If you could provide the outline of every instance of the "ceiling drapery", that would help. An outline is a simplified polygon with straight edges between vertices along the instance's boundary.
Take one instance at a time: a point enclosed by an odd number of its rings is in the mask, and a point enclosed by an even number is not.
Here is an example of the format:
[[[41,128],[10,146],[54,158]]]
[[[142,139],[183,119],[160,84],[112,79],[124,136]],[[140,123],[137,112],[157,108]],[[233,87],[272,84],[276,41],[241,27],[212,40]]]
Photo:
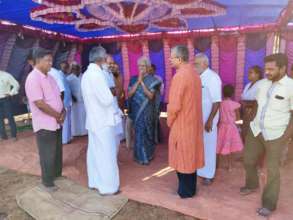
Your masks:
[[[47,23],[70,24],[75,25],[75,29],[79,31],[93,31],[102,30],[111,27],[123,32],[130,33],[138,33],[146,31],[152,27],[168,30],[186,30],[189,28],[187,18],[193,18],[212,17],[226,14],[226,7],[211,0],[106,0],[108,1],[100,0],[33,0],[37,3],[41,3],[41,5],[32,9],[30,15],[32,19],[42,21]]]

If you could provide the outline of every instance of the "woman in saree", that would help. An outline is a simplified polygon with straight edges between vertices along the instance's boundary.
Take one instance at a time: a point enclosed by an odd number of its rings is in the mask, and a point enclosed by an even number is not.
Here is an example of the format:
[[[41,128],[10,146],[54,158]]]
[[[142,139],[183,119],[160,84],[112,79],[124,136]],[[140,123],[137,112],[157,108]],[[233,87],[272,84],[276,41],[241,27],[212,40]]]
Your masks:
[[[133,152],[134,150],[134,160],[143,165],[148,165],[154,156],[155,146],[156,142],[155,131],[157,112],[159,111],[158,106],[156,103],[156,97],[159,95],[161,82],[157,78],[150,74],[150,70],[151,64],[149,58],[141,57],[138,61],[138,66],[139,72],[138,76],[131,78],[128,90],[129,116],[133,123],[134,131],[135,134]]]

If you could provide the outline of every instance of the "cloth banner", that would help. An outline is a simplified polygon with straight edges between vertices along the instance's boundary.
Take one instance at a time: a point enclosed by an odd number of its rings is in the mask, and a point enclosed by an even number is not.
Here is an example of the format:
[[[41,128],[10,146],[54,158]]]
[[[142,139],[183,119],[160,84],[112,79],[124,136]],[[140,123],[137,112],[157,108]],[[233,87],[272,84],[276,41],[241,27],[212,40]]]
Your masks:
[[[153,41],[149,41],[148,46],[149,44],[149,54],[151,62],[151,63],[155,65],[157,70],[156,69],[156,74],[160,76],[163,80],[165,86],[165,62],[164,57],[163,42],[160,40],[151,40]],[[160,99],[164,100],[164,96]],[[164,90],[164,94],[165,96],[165,88]]]
[[[142,46],[140,42],[128,42],[127,45],[128,49],[129,65],[130,72],[130,76],[134,76],[138,75],[138,67],[137,62],[139,58],[143,55],[142,48]]]
[[[291,71],[291,67],[293,64],[293,40],[291,41],[287,41],[286,47],[286,51],[288,58],[288,73],[289,75]]]
[[[194,39],[194,55],[199,54],[197,53],[202,53],[206,54],[209,60],[209,64],[210,68],[212,66],[211,51],[211,38],[207,37],[205,38],[198,38]]]
[[[66,61],[69,55],[71,48],[71,43],[63,42],[62,41],[59,45],[59,47],[56,53],[54,58],[54,62],[53,66],[57,69],[60,69],[60,64],[62,61]]]
[[[264,62],[263,60],[266,55],[266,35],[264,34],[248,34],[246,37],[246,51],[245,60],[244,77],[243,81],[245,86],[249,81],[248,78],[248,74],[249,68],[255,65],[257,65],[263,68],[264,66]]]
[[[8,40],[11,35],[11,33],[3,32],[1,30],[0,35],[0,60],[2,57],[2,55],[4,51],[5,47],[6,44]]]
[[[51,50],[53,50],[56,43],[56,42],[55,40],[47,39],[40,39],[39,44],[40,47],[45,49],[53,51]]]
[[[26,64],[26,60],[30,50],[33,46],[34,43],[36,39],[27,37],[21,38],[23,37],[17,37],[14,47],[11,54],[7,69],[7,73],[8,72],[14,76],[16,80],[20,81],[22,77],[23,71],[24,68]]]
[[[233,36],[223,36],[225,37],[220,37],[219,42],[219,65],[220,63],[219,72],[222,81],[222,85],[225,85],[230,84],[234,86],[235,86],[237,58],[237,38]]]
[[[82,54],[81,57],[82,72],[85,72],[89,64],[89,53],[91,49],[95,46],[98,46],[95,44],[92,44],[88,45],[84,45],[83,49],[81,53]]]
[[[123,63],[121,49],[121,43],[117,42],[112,42],[114,43],[110,43],[102,44],[102,46],[106,49],[107,53],[111,55],[116,63],[117,63],[119,67],[120,73],[124,74],[123,71]]]

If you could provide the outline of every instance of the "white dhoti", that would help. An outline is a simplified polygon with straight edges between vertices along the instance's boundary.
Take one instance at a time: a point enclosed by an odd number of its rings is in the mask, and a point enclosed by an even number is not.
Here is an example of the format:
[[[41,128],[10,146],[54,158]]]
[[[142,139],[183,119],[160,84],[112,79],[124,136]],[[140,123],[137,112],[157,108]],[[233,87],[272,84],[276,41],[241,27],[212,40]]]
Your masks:
[[[218,74],[208,68],[200,75],[202,84],[202,97],[203,119],[204,123],[203,125],[204,127],[211,113],[214,103],[218,103],[221,102],[221,80]],[[215,174],[216,166],[216,159],[217,137],[217,126],[219,119],[219,113],[218,111],[213,119],[212,130],[211,132],[204,131],[204,148],[205,166],[198,170],[197,174],[201,177],[210,179],[214,178]]]
[[[71,113],[71,127],[72,135],[75,136],[83,136],[87,134],[87,131],[85,127],[85,122],[86,116],[84,104],[83,102],[75,102],[77,103],[73,103]]]
[[[71,127],[71,107],[67,107],[66,110],[66,115],[62,129],[62,144],[67,144],[72,140]]]
[[[123,115],[122,110],[121,112],[119,108],[119,111],[117,111],[114,117],[115,119],[115,134],[117,135],[115,135],[117,146],[116,144],[117,148],[117,157],[119,153],[119,149],[121,140],[123,140],[124,133],[123,124]]]
[[[124,134],[123,120],[124,116],[122,111],[117,107],[117,111],[115,115],[115,122],[116,134],[119,141],[119,144],[121,140],[123,140],[125,135]]]
[[[216,157],[217,137],[217,126],[214,126],[213,130],[210,132],[208,132],[204,131],[204,150],[205,162],[205,166],[197,171],[197,175],[201,177],[210,179],[214,178],[215,174],[216,166]]]
[[[117,163],[117,144],[115,136],[115,127],[106,127],[95,132],[89,131],[89,141],[87,153],[87,161],[88,183],[89,187],[98,189],[101,194],[112,194],[117,192],[119,188],[119,171]]]

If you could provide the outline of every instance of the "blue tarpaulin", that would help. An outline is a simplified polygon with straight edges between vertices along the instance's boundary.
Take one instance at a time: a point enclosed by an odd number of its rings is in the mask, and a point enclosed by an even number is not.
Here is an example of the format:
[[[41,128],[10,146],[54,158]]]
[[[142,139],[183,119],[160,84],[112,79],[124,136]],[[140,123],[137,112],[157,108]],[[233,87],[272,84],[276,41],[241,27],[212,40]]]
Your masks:
[[[226,14],[218,16],[195,18],[187,18],[187,30],[197,30],[209,28],[213,28],[236,27],[254,25],[262,25],[276,22],[282,11],[288,4],[289,0],[217,0],[213,1],[208,1],[222,4],[226,9]],[[23,25],[27,25],[43,29],[70,35],[82,38],[89,37],[97,37],[114,35],[125,34],[125,32],[120,31],[112,27],[97,31],[91,31],[81,32],[77,30],[74,25],[62,24],[50,24],[40,21],[35,21],[30,18],[30,14],[31,10],[40,5],[30,0],[0,0],[0,19],[10,21],[17,24]],[[151,26],[144,32],[161,32],[166,30]]]

